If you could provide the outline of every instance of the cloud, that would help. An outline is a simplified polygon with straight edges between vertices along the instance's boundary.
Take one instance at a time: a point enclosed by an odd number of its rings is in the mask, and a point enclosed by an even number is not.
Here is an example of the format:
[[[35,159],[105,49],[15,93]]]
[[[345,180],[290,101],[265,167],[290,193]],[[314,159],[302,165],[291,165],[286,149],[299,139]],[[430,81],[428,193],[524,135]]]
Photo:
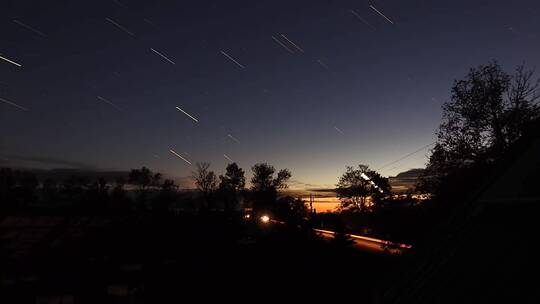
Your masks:
[[[335,186],[333,185],[325,185],[317,184],[305,183],[296,179],[290,179],[288,183],[290,189],[300,189],[304,190],[308,189],[325,188],[332,188]]]
[[[43,167],[64,167],[81,169],[94,170],[99,169],[95,165],[82,162],[73,161],[51,157],[29,156],[7,156],[1,158],[3,162],[20,165],[25,165],[28,163],[35,163],[39,164]]]
[[[400,173],[395,176],[389,177],[389,181],[393,189],[393,191],[398,192],[409,190],[414,188],[419,178],[425,170],[417,167],[416,169],[411,169]]]

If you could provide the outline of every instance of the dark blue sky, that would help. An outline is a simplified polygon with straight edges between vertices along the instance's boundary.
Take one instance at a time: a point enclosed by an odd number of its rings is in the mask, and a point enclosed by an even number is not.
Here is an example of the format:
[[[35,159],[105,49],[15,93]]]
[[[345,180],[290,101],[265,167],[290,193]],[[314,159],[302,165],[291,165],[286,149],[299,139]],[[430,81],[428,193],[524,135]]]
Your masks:
[[[323,185],[334,184],[346,165],[366,163],[375,169],[431,142],[441,117],[440,105],[449,98],[452,81],[465,75],[469,68],[496,59],[509,71],[524,61],[528,67],[540,67],[540,1],[375,1],[373,5],[395,22],[389,23],[370,8],[368,1],[155,1],[111,1],[3,1],[0,10],[0,55],[23,65],[19,67],[0,59],[0,98],[23,106],[28,112],[0,101],[0,160],[3,164],[47,167],[72,166],[105,169],[127,169],[144,165],[175,177],[188,176],[193,168],[169,152],[171,148],[191,161],[210,161],[214,170],[221,172],[228,162],[223,153],[245,168],[262,161],[291,169],[294,178],[306,184]],[[386,176],[424,165],[428,149],[382,170]],[[198,124],[176,109],[177,105],[197,118]],[[220,52],[226,52],[246,68],[240,68]],[[281,33],[301,47],[301,52],[285,41]],[[292,54],[273,40],[272,35],[293,50]],[[100,96],[116,104],[123,112],[95,97]],[[176,63],[172,64],[157,55],[150,48],[160,52]],[[119,29],[105,18],[118,23],[134,36]],[[351,10],[374,27],[365,25]],[[230,139],[227,134],[233,135],[239,143]]]

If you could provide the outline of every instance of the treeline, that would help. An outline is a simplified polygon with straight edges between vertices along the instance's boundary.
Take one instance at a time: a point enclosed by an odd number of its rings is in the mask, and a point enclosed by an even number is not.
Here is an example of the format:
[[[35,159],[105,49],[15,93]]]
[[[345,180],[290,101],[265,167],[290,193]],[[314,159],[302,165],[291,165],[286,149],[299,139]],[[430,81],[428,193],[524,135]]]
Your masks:
[[[86,176],[76,175],[60,180],[49,178],[41,180],[31,171],[0,168],[0,209],[4,214],[9,213],[61,212],[90,214],[97,213],[117,214],[121,213],[140,212],[166,213],[219,211],[230,214],[239,213],[245,209],[251,210],[255,214],[268,214],[292,222],[299,221],[307,215],[307,210],[302,200],[286,196],[282,197],[278,195],[278,190],[287,188],[287,183],[291,176],[290,170],[284,169],[277,172],[274,167],[265,163],[256,164],[251,168],[253,175],[250,188],[246,188],[245,171],[234,162],[227,166],[224,174],[218,176],[210,169],[210,163],[197,163],[193,176],[197,190],[181,191],[172,179],[164,179],[162,174],[154,172],[147,168],[133,169],[125,176],[112,181],[101,178],[92,179]]]
[[[40,179],[34,172],[27,170],[4,168],[0,168],[0,210],[5,213],[25,213],[54,211],[77,212],[81,213],[96,212],[124,212],[134,210],[133,197],[127,192],[128,175],[124,178],[119,178],[115,181],[109,181],[104,178],[91,178],[77,173],[63,179],[48,178]]]

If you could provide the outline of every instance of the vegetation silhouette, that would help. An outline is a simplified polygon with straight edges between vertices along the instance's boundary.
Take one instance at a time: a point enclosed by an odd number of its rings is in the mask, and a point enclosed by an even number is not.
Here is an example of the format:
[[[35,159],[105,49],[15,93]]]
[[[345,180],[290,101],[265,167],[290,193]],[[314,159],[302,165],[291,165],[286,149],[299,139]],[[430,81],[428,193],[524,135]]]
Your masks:
[[[0,221],[12,217],[66,216],[52,234],[61,234],[70,221],[83,222],[91,218],[114,223],[97,229],[83,227],[91,232],[75,246],[48,252],[32,262],[51,273],[68,273],[72,261],[92,261],[114,279],[117,274],[109,267],[136,269],[140,263],[152,269],[149,273],[163,275],[163,279],[157,279],[135,289],[154,294],[168,294],[179,273],[187,272],[193,286],[207,282],[209,272],[225,282],[240,269],[246,272],[245,278],[259,278],[246,283],[252,288],[262,290],[281,279],[293,285],[297,275],[307,280],[320,274],[338,275],[347,270],[356,273],[364,269],[374,276],[386,275],[395,265],[395,261],[364,255],[359,260],[350,236],[351,232],[398,242],[411,243],[418,247],[430,245],[428,236],[444,219],[448,219],[466,195],[470,195],[487,173],[497,170],[497,164],[538,123],[540,116],[538,80],[534,80],[534,73],[520,65],[513,74],[505,73],[496,61],[471,69],[464,79],[454,82],[451,101],[443,105],[443,120],[437,132],[437,141],[431,152],[427,167],[415,190],[400,195],[393,193],[388,179],[366,165],[347,167],[337,184],[335,191],[342,202],[339,214],[315,214],[306,208],[306,202],[284,192],[292,175],[288,169],[276,170],[271,164],[259,163],[251,167],[250,185],[246,185],[245,171],[235,162],[228,164],[223,174],[218,176],[210,167],[210,163],[197,163],[192,176],[196,187],[195,191],[179,188],[172,179],[168,179],[146,167],[130,170],[124,177],[112,180],[97,176],[90,177],[74,174],[63,179],[41,178],[31,170],[0,168]],[[103,282],[92,269],[86,269],[81,273],[92,274],[79,282],[90,282],[88,290]],[[312,228],[334,230],[334,238],[327,242],[316,236]],[[50,238],[39,242],[39,249],[55,243]],[[383,246],[389,251],[396,251],[396,243],[390,242]],[[332,264],[318,265],[322,257],[332,259]],[[54,260],[54,265],[63,265],[61,271],[46,266]],[[431,194],[430,199],[420,200],[419,194]],[[261,221],[262,214],[269,216],[270,221]],[[258,262],[263,269],[253,269]],[[350,288],[359,288],[357,284],[351,283]],[[534,188],[536,183],[532,182],[527,187]],[[3,269],[12,268],[0,263]],[[130,273],[129,280],[137,280]]]
[[[456,176],[465,176],[485,170],[505,153],[510,145],[518,139],[532,122],[540,117],[540,108],[538,104],[540,97],[540,79],[533,80],[534,74],[532,70],[526,70],[523,64],[518,66],[513,74],[507,74],[495,60],[487,64],[472,68],[465,78],[454,82],[451,100],[443,105],[443,120],[436,134],[437,140],[435,145],[432,149],[424,175],[419,184],[419,190],[436,194],[442,197],[449,195],[453,190],[448,188],[459,180]],[[469,182],[465,177],[459,185],[463,186]]]
[[[241,168],[234,162],[227,165],[225,174],[219,176],[220,183],[218,187],[219,191],[219,197],[222,201],[224,206],[224,211],[228,213],[232,210],[236,210],[240,201],[240,196],[244,194],[245,188],[245,174],[242,168]]]
[[[266,163],[259,163],[252,166],[251,190],[253,205],[253,209],[256,214],[267,212],[271,212],[275,210],[278,190],[288,188],[287,183],[291,176],[289,169],[283,169],[278,172],[276,176],[274,176],[276,171],[274,167]]]
[[[129,174],[128,179],[129,183],[136,186],[138,194],[137,199],[139,208],[144,209],[146,208],[147,198],[148,192],[150,187],[158,186],[160,181],[162,177],[160,173],[154,173],[147,168],[143,167],[140,169],[132,169]]]
[[[391,187],[387,178],[383,177],[377,172],[371,169],[366,165],[359,164],[356,168],[349,166],[346,168],[346,172],[340,177],[336,188],[336,192],[341,201],[340,209],[344,210],[362,212],[372,209],[373,206],[381,206],[383,203],[383,199],[390,194]],[[370,200],[368,203],[368,197]]]
[[[202,195],[205,204],[203,206],[204,209],[209,209],[213,208],[213,196],[217,189],[218,183],[216,174],[212,171],[209,170],[210,166],[210,163],[204,162],[197,162],[196,165],[196,170],[192,174],[192,178],[194,179],[196,187]]]

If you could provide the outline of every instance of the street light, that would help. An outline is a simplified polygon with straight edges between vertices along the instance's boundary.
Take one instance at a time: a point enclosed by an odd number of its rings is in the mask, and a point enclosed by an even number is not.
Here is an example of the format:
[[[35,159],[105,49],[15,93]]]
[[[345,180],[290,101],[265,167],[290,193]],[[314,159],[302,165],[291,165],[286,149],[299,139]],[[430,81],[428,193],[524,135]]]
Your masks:
[[[270,221],[270,217],[266,215],[262,215],[260,219],[262,223],[268,223]]]

